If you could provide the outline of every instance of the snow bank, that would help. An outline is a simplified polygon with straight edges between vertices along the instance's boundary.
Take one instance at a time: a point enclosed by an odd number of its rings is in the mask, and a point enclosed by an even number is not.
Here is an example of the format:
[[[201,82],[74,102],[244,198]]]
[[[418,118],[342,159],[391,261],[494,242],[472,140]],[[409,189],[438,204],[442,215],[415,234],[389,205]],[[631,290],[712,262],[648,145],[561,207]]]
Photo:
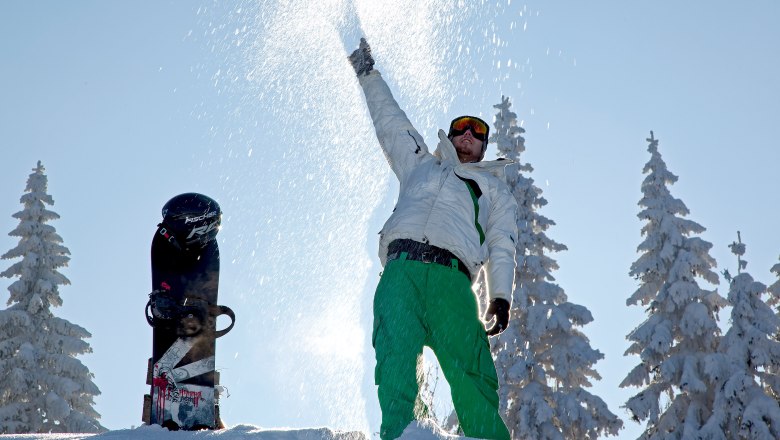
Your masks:
[[[8,435],[2,436],[3,440],[155,440],[273,440],[368,440],[363,432],[347,432],[335,431],[328,428],[294,429],[267,429],[251,425],[238,425],[227,429],[216,431],[170,431],[159,426],[153,425],[130,429],[110,431],[102,434],[30,434]]]
[[[433,422],[429,421],[414,421],[404,431],[399,439],[400,440],[477,440],[472,438],[453,435],[446,433],[437,425]]]
[[[349,432],[335,431],[329,428],[292,429],[281,428],[269,429],[252,425],[242,424],[227,429],[216,431],[169,431],[157,425],[143,426],[137,428],[111,431],[101,434],[19,434],[3,435],[1,440],[157,440],[335,440],[369,440],[365,433],[357,431]],[[467,437],[461,437],[448,434],[439,428],[436,424],[426,421],[417,421],[410,424],[405,430],[399,440],[474,440]]]

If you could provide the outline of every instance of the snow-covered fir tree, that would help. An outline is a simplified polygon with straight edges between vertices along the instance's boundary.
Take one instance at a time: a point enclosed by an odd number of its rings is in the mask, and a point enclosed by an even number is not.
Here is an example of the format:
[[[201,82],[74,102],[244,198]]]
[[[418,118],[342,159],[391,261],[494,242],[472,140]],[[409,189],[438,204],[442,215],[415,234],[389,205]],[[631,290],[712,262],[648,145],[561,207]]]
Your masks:
[[[712,413],[713,398],[718,381],[709,374],[707,361],[718,349],[720,333],[717,323],[717,313],[727,302],[714,290],[710,291],[699,286],[699,278],[711,284],[719,284],[718,276],[713,270],[717,263],[709,254],[712,245],[695,235],[706,229],[694,221],[684,218],[690,213],[683,202],[671,195],[668,187],[679,179],[668,170],[658,150],[658,142],[651,131],[648,150],[652,156],[642,171],[647,175],[642,183],[639,218],[645,222],[641,231],[644,238],[637,250],[642,255],[631,265],[630,274],[639,281],[639,288],[627,299],[626,304],[646,307],[647,319],[626,336],[632,342],[624,355],[639,355],[640,362],[621,383],[621,387],[642,387],[641,391],[629,399],[625,405],[635,421],[647,421],[647,426],[640,439],[692,439]]]
[[[7,309],[0,312],[0,433],[99,432],[105,430],[98,421],[100,416],[93,408],[93,398],[101,392],[93,382],[93,375],[75,356],[92,351],[85,339],[91,336],[85,329],[53,315],[51,308],[63,304],[57,286],[69,284],[69,280],[57,270],[68,264],[70,251],[62,244],[62,239],[48,222],[60,217],[56,213],[47,209],[45,205],[53,205],[53,199],[47,192],[47,178],[40,160],[28,179],[25,192],[20,201],[25,208],[13,215],[20,223],[9,235],[20,238],[18,245],[4,254],[1,259],[21,259],[2,272],[0,276],[15,279],[9,287],[10,296]]]
[[[780,405],[767,391],[775,395],[780,388],[778,377],[772,373],[780,364],[780,343],[774,337],[780,328],[780,318],[772,310],[763,298],[767,288],[764,284],[753,280],[749,273],[743,271],[747,263],[742,259],[746,249],[738,234],[738,241],[729,246],[738,259],[738,275],[732,279],[727,270],[723,275],[731,283],[727,299],[732,307],[731,326],[721,340],[718,354],[708,358],[706,370],[718,383],[712,415],[697,437],[703,440],[718,439],[741,439],[774,440],[780,438]]]
[[[604,401],[586,390],[592,379],[601,379],[593,365],[605,356],[590,346],[589,339],[578,329],[594,319],[587,308],[569,302],[563,289],[555,283],[551,272],[559,268],[550,253],[565,250],[565,246],[547,237],[546,230],[555,223],[536,212],[547,203],[533,179],[520,173],[532,173],[531,164],[520,164],[520,154],[525,150],[523,128],[519,126],[509,98],[502,96],[502,102],[496,105],[495,132],[489,140],[496,142],[499,156],[515,162],[506,168],[508,184],[518,203],[518,229],[516,280],[508,328],[491,342],[500,384],[499,393],[501,410],[514,439],[596,439],[603,435],[617,435],[623,422],[610,411]]]

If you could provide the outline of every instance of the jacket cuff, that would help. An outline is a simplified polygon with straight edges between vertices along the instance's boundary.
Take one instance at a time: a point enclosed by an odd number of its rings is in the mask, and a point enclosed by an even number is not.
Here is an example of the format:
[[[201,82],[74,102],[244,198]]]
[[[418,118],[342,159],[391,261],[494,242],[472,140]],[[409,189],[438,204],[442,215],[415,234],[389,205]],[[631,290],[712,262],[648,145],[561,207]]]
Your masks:
[[[489,301],[491,301],[494,299],[503,299],[509,303],[511,308],[512,300],[511,295],[510,293],[500,292],[492,292],[489,296]]]

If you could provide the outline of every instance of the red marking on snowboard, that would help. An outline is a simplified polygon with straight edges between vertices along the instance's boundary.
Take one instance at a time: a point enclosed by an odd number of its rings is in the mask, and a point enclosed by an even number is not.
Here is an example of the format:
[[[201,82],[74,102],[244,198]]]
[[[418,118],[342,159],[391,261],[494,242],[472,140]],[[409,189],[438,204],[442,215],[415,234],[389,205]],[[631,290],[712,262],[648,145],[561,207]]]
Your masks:
[[[193,391],[189,391],[183,388],[180,393],[181,393],[181,401],[182,403],[190,401],[197,409],[199,402],[202,398],[202,392],[198,391],[197,392]]]
[[[168,400],[170,395],[170,391],[168,381],[164,372],[160,377],[153,377],[153,387],[155,391],[156,398],[156,408],[158,417],[162,418],[162,416],[165,406],[166,401]]]

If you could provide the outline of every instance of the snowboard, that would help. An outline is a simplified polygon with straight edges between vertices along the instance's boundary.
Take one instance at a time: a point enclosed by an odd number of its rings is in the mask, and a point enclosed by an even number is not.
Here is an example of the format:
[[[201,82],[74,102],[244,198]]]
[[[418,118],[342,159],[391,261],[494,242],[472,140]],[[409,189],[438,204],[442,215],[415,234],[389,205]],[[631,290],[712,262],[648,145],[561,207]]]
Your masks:
[[[218,429],[223,427],[219,414],[218,374],[215,370],[215,353],[216,339],[230,331],[235,323],[235,314],[227,307],[217,305],[220,261],[217,240],[212,240],[202,248],[184,251],[171,239],[165,227],[160,225],[152,241],[151,253],[152,279],[153,289],[146,307],[146,317],[153,330],[152,356],[148,364],[147,382],[151,387],[150,394],[145,397],[145,423],[160,425],[172,430]],[[220,314],[230,317],[230,325],[224,330],[216,330],[217,318]]]

